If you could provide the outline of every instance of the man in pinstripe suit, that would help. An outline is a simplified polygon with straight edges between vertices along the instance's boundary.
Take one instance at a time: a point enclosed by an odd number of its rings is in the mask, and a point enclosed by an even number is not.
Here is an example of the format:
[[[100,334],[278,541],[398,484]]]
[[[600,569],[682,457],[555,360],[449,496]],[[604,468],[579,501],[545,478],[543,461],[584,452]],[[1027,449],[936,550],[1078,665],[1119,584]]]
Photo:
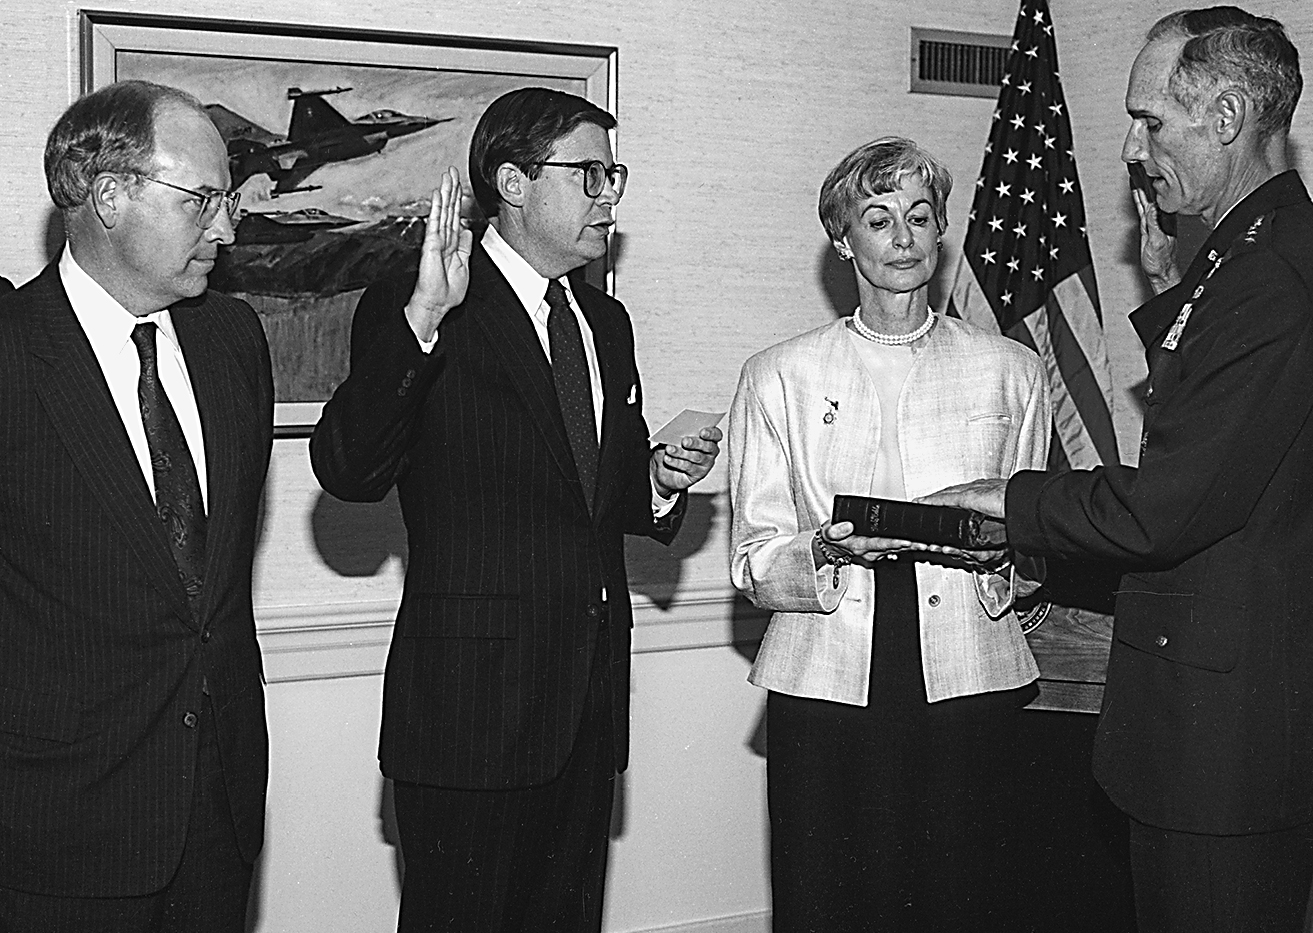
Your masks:
[[[248,305],[205,290],[218,248],[233,241],[226,148],[197,100],[175,89],[125,81],[79,99],[58,121],[47,142],[45,162],[51,196],[62,212],[68,242],[59,259],[0,303],[0,930],[51,933],[241,933],[255,858],[263,839],[267,752],[260,657],[252,620],[251,575],[257,511],[271,447],[272,389],[268,352],[260,323]]]
[[[622,550],[625,532],[670,541],[679,526],[687,488],[708,474],[719,451],[716,427],[654,451],[649,446],[629,319],[622,305],[585,283],[578,270],[603,254],[628,171],[613,161],[608,133],[615,119],[582,98],[532,87],[498,98],[481,117],[470,147],[470,177],[479,204],[493,220],[477,247],[459,223],[460,181],[451,168],[435,193],[418,280],[381,282],[363,295],[353,322],[350,375],[327,405],[311,442],[312,464],[326,491],[348,500],[378,500],[397,485],[411,544],[407,578],[386,672],[380,761],[392,780],[405,867],[399,927],[402,931],[583,931],[599,929],[614,777],[627,763],[631,611]]]

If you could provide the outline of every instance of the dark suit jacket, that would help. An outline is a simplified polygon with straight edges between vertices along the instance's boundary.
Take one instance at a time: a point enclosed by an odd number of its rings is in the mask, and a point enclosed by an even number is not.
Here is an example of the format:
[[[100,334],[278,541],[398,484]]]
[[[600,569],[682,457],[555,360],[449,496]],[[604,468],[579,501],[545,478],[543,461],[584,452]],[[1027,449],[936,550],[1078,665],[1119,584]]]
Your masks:
[[[174,307],[172,314],[191,376],[204,431],[208,472],[208,552],[203,601],[193,617],[161,524],[106,382],[53,266],[0,303],[0,886],[64,896],[127,896],[160,890],[180,861],[191,802],[198,732],[188,714],[201,711],[203,677],[208,680],[238,842],[245,858],[254,860],[262,844],[267,765],[261,662],[253,624],[251,578],[257,508],[271,448],[272,392],[268,352],[261,326],[248,305],[214,293]]]
[[[571,288],[593,331],[603,381],[604,407],[598,486],[591,511],[585,502],[562,420],[548,362],[528,315],[499,271],[478,243],[474,246],[467,299],[444,318],[432,355],[423,354],[402,313],[414,279],[376,284],[360,300],[353,325],[350,375],[327,405],[310,444],[314,471],[327,492],[347,500],[379,500],[396,484],[409,537],[409,565],[386,672],[380,759],[387,777],[436,786],[473,789],[518,788],[542,784],[562,772],[577,731],[599,631],[602,624],[609,630],[617,770],[627,763],[630,606],[623,552],[624,532],[672,538],[682,504],[659,524],[653,522],[648,474],[649,449],[630,323],[622,305],[572,275]]]
[[[1131,319],[1148,350],[1150,374],[1142,451],[1138,469],[1116,467],[1053,475],[1021,473],[1008,484],[1008,532],[1014,546],[1035,553],[1111,560],[1125,568],[1116,603],[1114,640],[1095,752],[1095,773],[1116,804],[1142,822],[1173,830],[1222,835],[1271,830],[1313,820],[1313,420],[1313,206],[1295,172],[1271,179],[1234,208],[1209,238],[1180,284],[1137,310]],[[1186,302],[1192,306],[1177,348],[1162,346]]]

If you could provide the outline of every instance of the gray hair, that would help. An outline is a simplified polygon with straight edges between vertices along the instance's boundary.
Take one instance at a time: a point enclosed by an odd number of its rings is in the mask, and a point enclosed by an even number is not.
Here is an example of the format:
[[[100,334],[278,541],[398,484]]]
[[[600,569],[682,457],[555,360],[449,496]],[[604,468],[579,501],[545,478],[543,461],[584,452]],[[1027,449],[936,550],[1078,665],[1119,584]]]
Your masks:
[[[1260,140],[1288,130],[1303,87],[1298,54],[1280,22],[1274,19],[1258,17],[1231,5],[1181,11],[1163,17],[1148,31],[1148,41],[1176,37],[1187,39],[1169,78],[1169,87],[1177,101],[1191,113],[1197,113],[1209,93],[1229,88],[1240,89],[1253,103]]]
[[[195,97],[176,88],[144,81],[131,80],[113,83],[81,97],[68,108],[50,131],[44,153],[44,165],[48,189],[55,205],[62,211],[69,211],[86,202],[94,179],[101,173],[152,174],[155,164],[155,117],[165,104],[177,104],[205,114],[204,108]]]
[[[895,191],[909,178],[915,176],[931,191],[931,201],[939,231],[943,232],[947,225],[946,203],[952,188],[952,176],[947,168],[912,140],[895,136],[886,136],[867,143],[847,155],[830,172],[821,186],[818,209],[821,222],[832,241],[841,240],[847,233],[853,208],[866,198]]]

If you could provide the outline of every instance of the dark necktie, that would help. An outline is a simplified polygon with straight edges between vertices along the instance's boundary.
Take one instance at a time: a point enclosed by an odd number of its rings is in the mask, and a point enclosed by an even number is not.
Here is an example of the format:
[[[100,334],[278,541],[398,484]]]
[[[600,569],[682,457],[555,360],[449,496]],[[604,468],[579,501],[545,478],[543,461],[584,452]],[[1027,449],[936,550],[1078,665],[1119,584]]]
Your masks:
[[[590,507],[595,489],[599,455],[591,382],[581,331],[561,281],[554,279],[549,281],[545,299],[549,307],[548,331],[554,380],[564,423],[583,490]]]
[[[206,546],[206,519],[198,476],[179,421],[159,379],[154,322],[136,325],[132,335],[140,360],[138,397],[149,450],[155,488],[156,511],[164,526],[180,577],[193,608],[202,591]]]

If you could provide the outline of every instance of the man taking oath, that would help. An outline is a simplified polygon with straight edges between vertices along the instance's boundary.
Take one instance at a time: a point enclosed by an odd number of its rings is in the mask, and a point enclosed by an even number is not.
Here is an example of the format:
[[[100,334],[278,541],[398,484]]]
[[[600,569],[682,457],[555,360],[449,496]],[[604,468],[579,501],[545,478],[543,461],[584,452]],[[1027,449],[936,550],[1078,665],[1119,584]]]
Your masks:
[[[616,120],[586,100],[554,90],[526,88],[502,96],[485,111],[472,136],[469,173],[476,198],[491,222],[477,246],[461,225],[459,176],[450,168],[434,194],[418,277],[376,284],[362,296],[353,321],[350,374],[327,404],[310,444],[313,469],[326,491],[342,499],[373,502],[397,486],[409,539],[408,573],[386,670],[380,757],[383,773],[395,781],[395,807],[405,865],[399,926],[402,931],[583,931],[600,929],[614,778],[627,764],[631,608],[624,563],[623,534],[642,534],[668,543],[679,527],[688,488],[708,474],[719,451],[719,428],[652,451],[648,439],[630,321],[623,305],[583,282],[582,266],[605,255],[615,206],[623,193],[628,170],[613,160],[608,132]]]

